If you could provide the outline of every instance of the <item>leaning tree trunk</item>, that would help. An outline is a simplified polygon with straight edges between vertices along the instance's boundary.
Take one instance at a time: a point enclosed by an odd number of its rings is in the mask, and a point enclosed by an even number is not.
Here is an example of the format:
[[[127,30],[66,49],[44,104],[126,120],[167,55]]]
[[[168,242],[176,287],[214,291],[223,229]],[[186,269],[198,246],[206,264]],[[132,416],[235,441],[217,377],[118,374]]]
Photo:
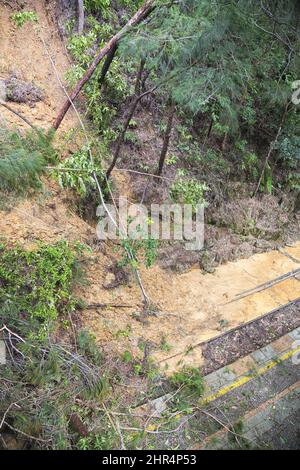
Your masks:
[[[146,18],[150,14],[154,7],[153,6],[154,0],[147,0],[144,4],[136,13],[118,33],[110,39],[110,41],[103,47],[95,58],[83,77],[79,81],[62,107],[57,116],[53,124],[53,128],[57,130],[65,116],[71,105],[71,104],[76,98],[83,87],[88,81],[92,76],[101,60],[112,50],[119,41],[132,26],[136,25]]]
[[[168,151],[170,138],[172,130],[173,125],[173,121],[175,113],[175,105],[171,103],[171,107],[170,107],[168,119],[167,126],[164,137],[163,144],[159,161],[158,169],[156,174],[159,176],[162,174],[163,169],[166,157]]]
[[[211,134],[214,121],[213,118],[211,118],[208,129],[206,137],[206,140],[209,139]]]
[[[105,62],[104,62],[98,82],[98,83],[100,90],[103,84],[107,73],[115,56],[117,49],[118,45],[116,43],[114,46],[107,55],[106,58]]]
[[[134,97],[130,106],[121,133],[119,134],[113,159],[110,166],[107,171],[106,174],[107,181],[110,177],[111,173],[113,170],[119,157],[121,148],[124,141],[124,138],[128,128],[137,106],[141,99],[147,95],[154,92],[158,86],[154,86],[154,87],[138,96]]]
[[[140,94],[141,92],[141,82],[144,68],[146,61],[145,59],[141,59],[141,60],[137,76],[135,87],[135,94],[136,96]]]
[[[291,101],[288,101],[284,109],[279,126],[276,136],[274,141],[271,142],[269,146],[269,150],[264,162],[264,163],[258,182],[255,190],[252,197],[256,197],[256,196],[258,192],[268,164],[271,156],[273,152],[275,145],[277,142],[282,132],[283,127],[289,110],[289,106],[291,103]]]

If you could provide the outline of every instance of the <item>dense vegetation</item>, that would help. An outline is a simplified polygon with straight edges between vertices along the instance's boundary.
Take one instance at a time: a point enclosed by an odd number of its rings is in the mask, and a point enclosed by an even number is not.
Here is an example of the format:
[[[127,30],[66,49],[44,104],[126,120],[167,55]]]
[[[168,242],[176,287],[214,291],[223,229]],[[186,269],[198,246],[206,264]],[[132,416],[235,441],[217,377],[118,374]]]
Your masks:
[[[285,194],[293,201],[291,213],[294,218],[300,206],[300,108],[292,99],[300,67],[300,6],[298,0],[278,0],[259,2],[250,0],[184,0],[168,2],[157,0],[148,16],[121,38],[85,85],[78,110],[86,117],[87,127],[77,149],[65,156],[63,146],[71,136],[62,136],[63,144],[54,143],[55,133],[34,128],[28,133],[0,128],[0,189],[2,199],[10,192],[29,197],[42,187],[41,175],[53,176],[63,188],[73,191],[79,214],[85,213],[83,207],[92,201],[94,211],[101,199],[97,183],[101,185],[105,198],[110,201],[118,187],[113,174],[118,168],[141,173],[148,179],[131,178],[133,195],[147,203],[169,200],[192,204],[193,208],[200,202],[208,206],[239,198],[232,185],[239,182],[242,196],[259,201],[263,194],[275,194],[277,211]],[[4,416],[0,426],[20,437],[27,447],[66,449],[95,449],[151,447],[160,445],[157,428],[171,433],[178,415],[194,411],[203,387],[199,370],[187,369],[177,373],[168,381],[162,378],[147,356],[147,345],[141,344],[144,361],[134,359],[129,351],[109,361],[88,331],[74,328],[73,314],[80,325],[81,302],[73,295],[84,247],[63,242],[53,245],[42,245],[30,250],[20,246],[0,245],[0,328],[10,353],[9,366],[1,368],[0,416]],[[85,0],[84,30],[78,35],[76,16],[67,23],[65,41],[73,63],[65,78],[71,89],[84,76],[96,54],[136,11],[143,2],[130,0]],[[120,430],[117,412],[126,414],[126,410],[139,404],[133,394],[124,397],[123,380],[133,377],[149,398],[173,391],[172,413],[157,423],[157,427],[140,429],[139,421],[125,417],[125,432]],[[156,259],[157,242],[122,240],[119,268],[131,266],[136,274],[141,259],[148,268]],[[240,237],[260,233],[251,219],[231,226]],[[20,29],[27,21],[39,23],[36,13],[20,11],[12,15],[12,20]],[[155,149],[148,158],[140,135],[150,130],[155,139]],[[156,308],[147,304],[146,314]],[[227,225],[219,215],[219,226]]]
[[[198,400],[203,388],[201,375],[198,370],[184,369],[161,387],[157,370],[148,359],[141,361],[135,360],[129,351],[125,351],[122,357],[107,357],[101,352],[92,335],[86,330],[74,327],[73,316],[76,308],[82,307],[81,302],[73,296],[74,287],[82,278],[81,263],[85,248],[81,245],[69,246],[65,241],[53,245],[42,245],[32,250],[24,250],[20,247],[10,248],[4,245],[0,245],[0,304],[1,332],[6,340],[8,357],[7,366],[1,365],[0,412],[2,416],[0,430],[4,432],[3,437],[7,439],[11,430],[19,439],[14,448],[72,449],[109,449],[124,446],[132,448],[143,443],[147,437],[147,430],[128,418],[128,430],[121,441],[118,420],[114,415],[114,410],[126,413],[128,406],[137,406],[136,396],[124,395],[124,382],[132,375],[142,388],[146,386],[148,397],[174,390],[177,394],[172,407],[190,411],[191,398]],[[172,429],[176,422],[171,415],[165,422],[166,429]],[[120,330],[119,335],[127,334]],[[141,344],[142,351],[146,345]]]
[[[122,148],[124,143],[136,147],[143,144],[138,141],[138,125],[133,119],[135,114],[148,107],[156,110],[154,121],[159,130],[157,137],[163,141],[157,160],[148,165],[137,160],[135,170],[168,173],[166,166],[174,167],[177,179],[193,192],[195,186],[209,180],[214,184],[216,176],[231,180],[247,181],[250,195],[262,191],[270,193],[283,187],[299,191],[299,159],[300,147],[299,124],[299,107],[292,102],[293,87],[298,78],[299,62],[299,4],[294,0],[270,2],[260,5],[254,1],[209,1],[187,0],[168,4],[157,2],[150,16],[132,31],[124,36],[94,73],[84,88],[86,99],[86,110],[102,140],[103,153],[108,178],[116,164],[122,163]],[[70,21],[67,26],[69,37],[67,47],[75,63],[67,74],[68,85],[74,86],[83,76],[94,58],[96,49],[102,48],[111,36],[120,28],[138,7],[135,2],[85,1],[85,26],[82,34],[78,36],[76,20]],[[171,134],[174,129],[177,142],[174,154],[167,158]],[[32,20],[32,12],[22,12],[18,25]],[[69,180],[72,188],[72,179],[65,175],[65,181]],[[78,164],[83,166],[82,156]],[[86,193],[82,183],[81,192]],[[113,156],[106,157],[110,150]],[[128,166],[134,168],[132,161]]]
[[[119,129],[112,123],[113,114],[122,108],[122,101],[129,105],[129,110],[121,127],[114,152],[118,162],[120,157],[120,140],[130,139],[130,122],[137,107],[148,93],[159,108],[162,128],[165,133],[159,161],[153,163],[151,170],[162,173],[168,149],[168,140],[172,129],[175,112],[186,132],[179,142],[180,161],[176,166],[185,167],[186,177],[195,176],[206,180],[208,171],[220,167],[222,176],[244,179],[257,185],[257,190],[269,192],[283,184],[292,189],[298,189],[299,139],[299,109],[291,100],[299,66],[299,44],[298,3],[294,1],[285,2],[277,1],[260,6],[255,2],[208,2],[191,0],[157,6],[148,20],[122,39],[107,72],[99,67],[85,88],[88,98],[88,111],[99,130],[109,141],[114,139]],[[100,22],[87,18],[85,36],[71,38],[69,48],[76,62],[71,76],[79,79],[93,58],[92,45],[102,46],[113,28],[100,20],[109,16],[112,26],[117,21],[115,10],[107,4],[93,3],[89,6]]]

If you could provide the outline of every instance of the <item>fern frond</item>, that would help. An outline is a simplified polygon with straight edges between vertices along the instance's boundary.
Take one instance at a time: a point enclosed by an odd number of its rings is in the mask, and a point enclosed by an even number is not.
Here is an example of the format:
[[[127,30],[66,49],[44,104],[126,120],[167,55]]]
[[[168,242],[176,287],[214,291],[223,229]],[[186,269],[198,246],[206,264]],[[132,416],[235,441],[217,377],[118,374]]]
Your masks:
[[[13,149],[4,156],[0,157],[0,190],[6,190],[10,191],[14,190],[19,192],[27,189],[31,187],[34,188],[38,187],[40,184],[38,177],[42,172],[46,163],[42,156],[35,152],[29,154],[25,149],[19,148],[21,149]]]
[[[45,133],[41,130],[27,133],[23,136],[17,131],[12,131],[5,128],[0,128],[0,191],[9,191],[22,192],[31,188],[36,188],[40,186],[40,182],[39,177],[42,173],[47,163],[55,161],[56,154],[52,146],[53,134]]]

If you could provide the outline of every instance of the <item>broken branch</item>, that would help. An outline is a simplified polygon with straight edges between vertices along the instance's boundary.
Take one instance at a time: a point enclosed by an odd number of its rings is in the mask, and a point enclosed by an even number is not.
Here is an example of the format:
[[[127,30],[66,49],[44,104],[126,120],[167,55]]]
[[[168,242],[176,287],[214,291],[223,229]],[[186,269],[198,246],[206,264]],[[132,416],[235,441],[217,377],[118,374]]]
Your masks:
[[[152,12],[154,0],[147,0],[145,3],[127,23],[118,33],[111,38],[108,42],[100,51],[82,78],[77,84],[73,90],[70,94],[68,99],[66,100],[53,124],[53,128],[57,130],[65,116],[70,107],[72,102],[74,101],[85,84],[91,77],[95,71],[98,65],[105,56],[111,51],[130,28],[136,25],[142,21]]]

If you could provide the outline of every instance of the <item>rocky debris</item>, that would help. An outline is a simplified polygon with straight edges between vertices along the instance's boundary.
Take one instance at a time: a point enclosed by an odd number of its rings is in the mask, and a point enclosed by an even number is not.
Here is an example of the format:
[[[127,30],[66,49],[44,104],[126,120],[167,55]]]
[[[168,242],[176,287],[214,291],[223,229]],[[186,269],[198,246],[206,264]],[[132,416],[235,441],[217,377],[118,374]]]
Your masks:
[[[44,100],[45,96],[43,91],[32,82],[25,81],[20,79],[18,74],[12,74],[8,79],[4,81],[4,87],[6,95],[6,100],[18,103],[27,103],[31,106],[34,106],[34,103]]]
[[[266,240],[277,240],[283,237],[285,230],[289,224],[289,217],[286,209],[278,204],[278,200],[275,196],[265,195],[261,199],[255,198],[245,198],[235,201],[223,202],[219,208],[210,214],[210,222],[219,227],[229,227],[236,234],[244,236],[252,235],[257,238],[263,238]]]
[[[200,253],[197,251],[193,251],[187,250],[184,243],[176,241],[171,242],[163,244],[159,249],[158,261],[161,267],[170,269],[178,273],[182,273],[190,269],[194,265],[199,263]]]
[[[77,12],[77,0],[58,0],[56,3],[56,13],[55,11],[56,20],[60,36],[63,38],[68,35],[68,29],[72,23],[72,22],[77,23],[75,19]]]
[[[129,277],[127,272],[122,268],[119,266],[117,261],[114,261],[110,267],[109,267],[103,283],[103,287],[106,289],[113,289],[121,285],[126,285],[128,282]]]
[[[103,283],[103,287],[107,289],[110,289],[114,287],[116,283],[116,277],[114,273],[110,272],[109,271],[106,275]]]

